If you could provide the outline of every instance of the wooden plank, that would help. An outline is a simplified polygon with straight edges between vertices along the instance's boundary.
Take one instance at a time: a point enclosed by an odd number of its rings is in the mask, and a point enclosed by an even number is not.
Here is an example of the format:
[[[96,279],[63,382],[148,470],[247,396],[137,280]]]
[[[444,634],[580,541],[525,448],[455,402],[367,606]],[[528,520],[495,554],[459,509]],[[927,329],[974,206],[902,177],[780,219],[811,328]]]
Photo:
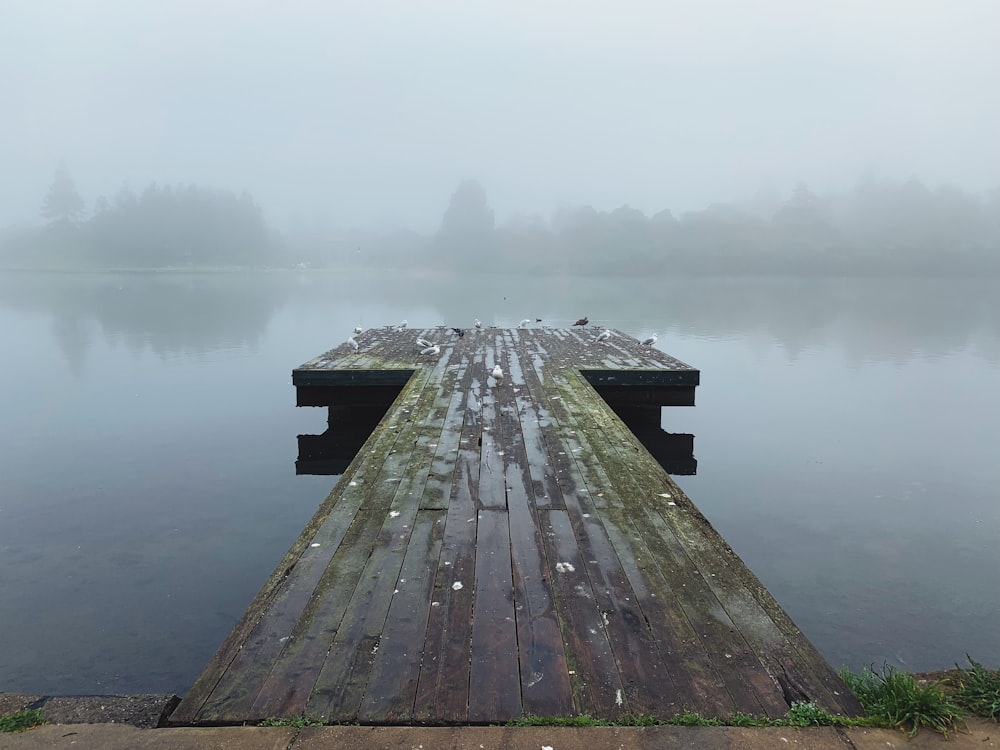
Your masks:
[[[550,459],[543,431],[552,428],[552,423],[541,399],[532,397],[522,367],[520,350],[525,350],[518,331],[508,333],[507,359],[515,406],[520,419],[520,427],[527,470],[531,481],[531,493],[534,507],[564,508],[562,493]]]
[[[438,559],[426,630],[423,634],[414,634],[414,639],[422,642],[422,657],[413,708],[413,720],[418,723],[464,723],[468,717],[469,683],[476,555],[476,510],[474,502],[468,494],[469,482],[465,481],[465,466],[457,470],[455,495],[447,513],[444,542]]]
[[[421,722],[439,721],[449,723],[466,722],[468,715],[469,682],[474,594],[476,556],[477,508],[479,488],[482,424],[482,394],[485,387],[483,351],[473,353],[467,375],[469,391],[456,461],[445,530],[446,534],[438,563],[423,650],[424,654],[414,704],[414,720]]]
[[[549,573],[559,618],[561,622],[568,668],[577,713],[606,718],[615,718],[624,714],[624,688],[590,580],[586,576],[583,562],[567,511],[541,508],[538,512],[542,531],[541,537],[546,556],[550,563]]]
[[[361,495],[361,506],[292,632],[280,654],[269,663],[270,669],[252,706],[246,714],[255,718],[300,716],[304,714],[310,693],[352,595],[368,559],[368,551],[380,533],[393,496],[382,489],[404,470],[410,457],[402,447],[412,442],[421,423],[403,417],[432,395],[429,378],[424,377],[423,388],[414,388],[385,426],[386,434],[396,436],[388,451],[369,455],[365,465],[376,467],[369,476],[361,476],[350,482],[340,482],[337,487],[342,492]]]
[[[686,388],[676,403],[690,402],[698,371],[617,331],[609,342],[595,342],[595,330],[488,330],[462,336],[443,328],[366,332],[357,351],[341,346],[295,370],[303,404],[346,389],[320,383],[365,383],[365,367],[381,372],[374,381],[415,372],[359,453],[173,717],[173,723],[223,723],[305,715],[338,722],[397,723],[494,723],[528,713],[555,716],[586,712],[608,720],[630,712],[666,717],[687,709],[720,716],[737,711],[782,716],[787,709],[781,686],[791,684],[829,710],[858,713],[853,696],[757,580],[588,383],[589,379],[639,402]],[[420,356],[416,335],[440,342],[443,352],[436,360]],[[494,362],[506,372],[502,386],[489,382]]]
[[[546,431],[550,462],[556,466],[556,472],[563,487],[564,498],[574,494],[578,496],[587,495],[595,507],[616,506],[621,507],[622,503],[613,485],[608,482],[602,468],[593,458],[593,450],[582,441],[568,407],[564,400],[568,396],[563,372],[550,374],[543,388],[543,377],[538,369],[546,367],[543,359],[535,357],[534,373],[526,373],[526,383],[534,399],[544,401],[547,405],[552,429]]]
[[[623,700],[631,713],[669,716],[679,712],[681,697],[668,668],[660,655],[646,618],[605,529],[596,506],[579,494],[567,494],[565,498],[567,512],[580,550],[581,558],[614,653],[624,687]],[[570,468],[577,470],[581,459],[577,457],[577,466]]]
[[[464,418],[470,396],[471,368],[468,355],[464,354],[461,362],[455,366],[454,372],[449,372],[451,392],[450,403],[436,450],[427,479],[421,503],[422,509],[434,509],[447,510],[450,499],[457,454],[460,448]]]
[[[587,517],[578,516],[568,507],[585,569],[592,583],[596,603],[600,611],[623,682],[625,703],[629,712],[640,715],[671,716],[681,711],[682,697],[673,680],[671,671],[660,656],[648,622],[600,519],[594,515]]]
[[[384,431],[395,438],[386,452],[359,456],[379,467],[378,472],[352,489],[349,482],[343,491],[356,490],[363,495],[362,508],[318,585],[315,593],[278,658],[272,662],[270,670],[248,715],[258,718],[300,716],[305,712],[312,690],[356,588],[369,562],[370,550],[383,531],[395,494],[385,488],[399,487],[397,479],[406,472],[411,456],[405,448],[415,442],[423,423],[408,417],[415,411],[426,413],[435,393],[429,371],[425,371],[420,382],[423,387],[413,389],[385,423]]]
[[[421,661],[423,639],[414,635],[422,635],[426,630],[437,560],[440,555],[446,515],[441,509],[418,512],[386,619],[376,646],[377,650],[365,690],[358,718],[364,723],[406,723],[411,720]]]
[[[273,629],[280,634],[268,638],[269,627],[264,621],[276,597],[289,595],[281,591],[306,551],[312,549],[313,539],[326,522],[328,517],[352,482],[364,486],[367,479],[378,475],[384,467],[376,458],[388,455],[398,436],[393,431],[379,427],[361,449],[366,455],[376,457],[375,461],[353,463],[324,502],[251,604],[241,620],[229,635],[173,715],[174,721],[187,723],[214,722],[228,715],[247,715],[250,709],[248,703],[253,700],[265,676],[275,649],[284,648],[280,639],[285,637],[286,624],[279,621]],[[396,399],[396,406],[402,406],[416,401],[427,382],[426,374],[412,379]],[[262,650],[260,658],[248,658],[251,652],[244,647],[252,637]],[[293,600],[281,608],[282,616],[293,616],[297,605]],[[330,536],[323,552],[328,552],[335,538]],[[344,519],[334,518],[334,525]],[[300,573],[310,568],[299,568]]]
[[[654,556],[635,527],[632,515],[621,509],[610,508],[602,511],[602,520],[630,582],[637,602],[650,625],[650,634],[678,692],[678,699],[671,712],[658,707],[651,712],[661,716],[693,710],[707,716],[729,717],[740,710],[704,644],[704,636],[695,630],[687,616],[683,602],[683,583],[673,587],[656,563]],[[758,712],[759,704],[741,681],[737,679],[742,706]],[[720,654],[724,664],[723,671],[731,671],[731,654]],[[731,682],[736,675],[729,673]]]
[[[540,529],[522,485],[515,482],[511,485],[509,514],[513,585],[523,708],[525,713],[540,716],[568,716],[574,713],[573,693],[559,620],[555,608],[549,573],[551,567],[544,558]]]
[[[593,449],[603,457],[603,466],[614,474],[608,481],[630,499],[626,512],[647,544],[657,551],[654,558],[661,563],[661,573],[664,581],[671,580],[670,595],[678,597],[685,616],[700,635],[710,661],[725,684],[736,710],[754,715],[783,713],[780,696],[773,692],[774,684],[714,593],[697,566],[691,563],[684,547],[660,520],[648,517],[641,521],[655,499],[649,485],[637,480],[636,467],[640,458],[645,458],[645,451],[622,432],[611,435],[599,433],[590,425]],[[583,419],[592,419],[599,413],[606,426],[617,426],[621,424],[610,410],[593,411]],[[621,557],[628,559],[636,554],[634,550],[624,549]],[[696,664],[700,663],[701,654],[696,652],[688,657]],[[569,400],[573,398],[572,388],[562,391]],[[651,531],[660,535],[660,539],[652,538]],[[607,515],[613,518],[612,509],[606,509]],[[644,583],[648,586],[654,582],[648,579]],[[586,386],[577,381],[578,388]],[[673,625],[682,626],[678,620]],[[669,652],[669,644],[663,648]],[[572,380],[579,376],[569,375]]]
[[[423,429],[418,436],[406,473],[420,476],[414,476],[420,489],[420,507],[443,509],[446,505],[447,494],[450,489],[450,473],[447,469],[448,453],[452,448],[452,440],[458,438],[447,428],[460,402],[454,398],[457,382],[464,376],[465,366],[461,363],[449,367],[450,359],[455,353],[450,351],[438,365],[437,394],[426,423],[434,427],[430,429]]]
[[[550,494],[549,498],[558,497],[559,501],[558,506],[550,502],[549,507],[558,507],[565,508],[566,498],[572,495],[588,495],[589,490],[574,468],[573,451],[580,448],[559,420],[558,416],[562,411],[562,405],[557,403],[561,397],[553,391],[554,386],[550,381],[543,386],[544,376],[535,367],[523,369],[524,381],[530,400],[546,404],[544,420],[538,422],[539,432],[545,448],[545,459],[555,483],[558,488],[558,492]]]
[[[253,714],[253,705],[274,661],[279,657],[289,639],[293,637],[297,623],[315,595],[315,590],[343,540],[354,523],[363,500],[361,492],[341,498],[321,528],[288,575],[285,582],[245,641],[242,648],[216,686],[211,697],[202,710],[202,719],[211,720],[214,715],[237,713],[249,716]]]
[[[488,381],[488,389],[484,389],[482,396],[482,413],[483,425],[481,439],[481,449],[479,487],[479,507],[501,509],[506,508],[506,490],[503,471],[503,437],[496,406],[498,387],[490,375]],[[499,336],[485,350],[484,372],[483,377],[485,381],[495,364],[502,364],[501,359],[496,357],[494,347],[499,348]]]
[[[730,617],[770,679],[765,685],[773,691],[771,715],[781,715],[788,707],[779,681],[791,677],[805,694],[827,710],[853,714],[860,713],[860,706],[833,670],[790,620],[774,599],[677,486],[670,481],[669,491],[677,505],[655,504],[649,507],[649,514],[657,514],[684,547],[708,587]],[[750,680],[757,677],[758,669],[746,664],[743,670]]]
[[[420,438],[428,434],[439,436],[443,427],[439,380],[437,386],[425,390],[429,400],[418,404],[406,423],[422,425],[407,444],[412,445],[404,470],[394,477],[396,488],[376,542],[372,545],[364,569],[348,604],[306,705],[306,713],[326,721],[347,722],[356,720],[382,631],[406,552],[430,463],[429,442]],[[444,351],[435,369],[439,378],[452,350]],[[424,423],[421,414],[428,414]],[[431,408],[436,401],[438,408]]]
[[[746,645],[733,641],[731,631],[721,632],[714,618],[689,601],[699,581],[689,578],[697,572],[682,565],[687,559],[675,559],[670,550],[660,546],[654,554],[643,538],[663,531],[641,520],[643,510],[632,506],[647,503],[642,487],[634,481],[631,469],[638,460],[648,460],[643,448],[605,405],[575,397],[586,390],[577,382],[577,390],[569,389],[571,412],[590,438],[590,443],[605,472],[616,466],[630,467],[625,471],[615,473],[607,479],[624,497],[633,499],[627,509],[605,508],[600,511],[602,521],[644,614],[654,624],[651,633],[681,695],[694,703],[682,703],[681,708],[726,716],[738,710],[758,714],[764,710],[738,666],[746,664]],[[720,604],[703,589],[695,600],[707,609],[722,609]],[[714,656],[707,649],[716,648]]]
[[[799,664],[800,668],[793,678],[809,695],[831,710],[846,709],[832,690],[828,690],[820,676],[821,672],[832,673],[828,666],[816,655],[821,667],[820,674],[803,657],[801,645],[797,645],[798,631],[781,630],[775,620],[777,613],[784,614],[773,600],[752,576],[720,536],[708,532],[710,525],[703,518],[694,525],[684,524],[686,547],[709,590],[713,593],[726,612],[739,612],[738,620],[734,624],[752,655],[740,664],[742,676],[756,686],[757,697],[768,715],[781,716],[788,709],[778,681],[790,673],[789,665]],[[635,479],[639,486],[655,487],[658,479],[678,503],[682,493],[668,478],[656,471],[650,462],[636,461],[631,452],[625,459],[628,477],[616,477],[616,483],[623,486]],[[680,524],[687,509],[700,516],[689,500],[673,506],[659,503],[662,509],[681,509],[666,516]],[[618,433],[596,443],[620,447],[630,441],[625,426],[618,425]],[[617,424],[617,420],[607,417],[609,425]],[[761,593],[767,598],[762,601],[757,595]],[[754,629],[752,633],[742,632],[748,628]],[[810,645],[806,652],[815,652]]]
[[[469,723],[494,723],[512,720],[521,714],[521,705],[517,634],[515,622],[508,515],[505,510],[483,508],[478,514],[476,546],[475,597],[473,618],[468,719]]]
[[[559,622],[554,606],[548,564],[542,551],[541,532],[535,510],[538,504],[530,471],[531,463],[522,429],[526,418],[534,423],[533,414],[521,409],[523,402],[516,397],[525,386],[513,341],[508,341],[506,346],[509,377],[505,387],[499,389],[498,407],[504,436],[504,468],[510,529],[510,543],[523,709],[526,713],[541,716],[565,716],[574,713],[573,696]]]
[[[585,383],[580,375],[574,371],[564,371],[559,378],[554,378],[553,386],[559,386],[560,404],[554,408],[566,425],[563,430],[568,432],[570,424],[577,426],[581,441],[591,426],[586,423],[593,410],[606,409],[610,419],[616,419],[606,406],[591,399],[582,404],[580,395],[585,390],[594,393]],[[572,452],[576,467],[583,470],[585,476],[590,475],[589,484],[595,488],[626,488],[631,480],[628,476],[616,477],[614,481],[609,480],[604,467],[593,453],[608,443],[596,436],[593,443]],[[758,696],[755,690],[739,692],[739,686],[734,686],[734,690],[740,697],[739,708],[750,713],[766,712],[765,706],[771,701],[772,712],[778,708],[773,702],[774,694],[765,692],[763,697]],[[741,664],[744,670],[752,669],[749,679],[757,679],[759,691],[766,691],[771,685],[770,679],[752,659]],[[574,512],[571,506],[571,496],[567,496],[566,502],[572,517],[576,519],[576,528],[593,525],[592,518],[596,511],[588,513],[585,505]],[[622,504],[615,491],[613,501],[600,504],[606,508]],[[670,700],[669,696],[664,696],[659,700],[650,701],[654,707]],[[630,663],[641,668],[643,661],[632,658]],[[595,556],[588,559],[607,560],[610,565],[610,557]],[[661,660],[658,668],[670,671]],[[620,646],[615,657],[624,658]],[[600,542],[601,538],[598,531],[592,538]],[[575,416],[585,421],[581,423],[575,422]],[[739,648],[729,648],[734,652],[740,654]],[[747,675],[741,672],[740,677],[747,680]],[[613,645],[620,642],[612,639]],[[568,387],[570,382],[576,387]],[[642,681],[641,675],[637,680]]]
[[[421,509],[400,574],[400,589],[393,597],[360,712],[360,719],[371,723],[404,722],[412,720],[434,587],[446,526],[448,505],[455,481],[456,455],[460,447],[464,417],[471,390],[473,370],[468,352],[456,353],[457,363],[448,368],[443,378],[439,405],[443,397],[449,396],[443,431],[435,447],[435,454],[419,505]],[[426,540],[418,532],[429,518],[435,519]]]
[[[615,689],[613,710],[606,702],[601,711],[648,713],[660,712],[677,701],[676,690],[642,619],[633,606],[634,596],[595,514],[595,498],[590,491],[587,481],[579,470],[580,453],[588,449],[578,438],[567,408],[561,401],[559,385],[562,375],[550,373],[544,388],[538,369],[525,373],[525,383],[535,401],[546,398],[558,422],[558,431],[550,431],[547,436],[549,461],[555,465],[575,545],[579,547],[579,561],[575,563],[559,560],[552,572],[558,581],[569,566],[578,577],[575,590],[593,600],[606,641],[617,665],[616,683],[622,686]],[[650,680],[650,670],[657,672],[657,680]],[[621,504],[612,493],[611,504]],[[578,620],[586,616],[578,612],[576,616]],[[588,631],[594,629],[593,624],[587,624]],[[598,490],[602,485],[594,483],[593,487]],[[608,502],[602,498],[596,498],[597,502]]]

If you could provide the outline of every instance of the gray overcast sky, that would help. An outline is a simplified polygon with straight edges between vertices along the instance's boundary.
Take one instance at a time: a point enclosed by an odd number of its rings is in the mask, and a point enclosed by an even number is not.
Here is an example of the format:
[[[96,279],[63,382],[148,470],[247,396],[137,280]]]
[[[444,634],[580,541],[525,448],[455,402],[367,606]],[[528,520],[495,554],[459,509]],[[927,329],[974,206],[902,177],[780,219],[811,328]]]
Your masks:
[[[0,0],[0,224],[34,220],[60,157],[64,157],[89,208],[100,193],[112,197],[125,182],[138,191],[151,181],[251,191],[272,222],[283,226],[294,211],[347,227],[387,221],[423,229],[435,227],[460,179],[479,178],[501,220],[520,212],[548,214],[560,204],[590,204],[605,211],[626,203],[649,213],[668,208],[677,213],[749,195],[765,184],[786,192],[801,178],[818,192],[851,186],[863,173],[899,180],[916,175],[932,186],[947,182],[977,192],[1000,184],[1000,0],[833,0],[566,1],[558,0],[343,2],[72,0]]]

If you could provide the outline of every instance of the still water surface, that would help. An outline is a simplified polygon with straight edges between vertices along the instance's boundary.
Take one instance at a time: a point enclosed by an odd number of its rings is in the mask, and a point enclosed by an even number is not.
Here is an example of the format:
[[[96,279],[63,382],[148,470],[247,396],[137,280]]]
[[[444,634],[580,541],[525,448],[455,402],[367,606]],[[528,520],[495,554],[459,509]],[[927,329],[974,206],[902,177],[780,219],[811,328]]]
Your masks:
[[[991,667],[1000,665],[1000,289],[996,281],[549,279],[501,277],[424,278],[361,273],[0,275],[0,598],[0,691],[45,693],[185,692],[333,485],[336,477],[295,476],[296,435],[324,431],[324,409],[295,409],[290,369],[346,339],[355,325],[376,326],[408,319],[411,327],[484,323],[511,327],[525,316],[563,327],[582,315],[641,337],[659,331],[658,347],[703,370],[697,408],[664,409],[664,429],[694,433],[698,476],[677,477],[682,487],[835,667],[889,662],[911,670],[938,669],[973,657]]]

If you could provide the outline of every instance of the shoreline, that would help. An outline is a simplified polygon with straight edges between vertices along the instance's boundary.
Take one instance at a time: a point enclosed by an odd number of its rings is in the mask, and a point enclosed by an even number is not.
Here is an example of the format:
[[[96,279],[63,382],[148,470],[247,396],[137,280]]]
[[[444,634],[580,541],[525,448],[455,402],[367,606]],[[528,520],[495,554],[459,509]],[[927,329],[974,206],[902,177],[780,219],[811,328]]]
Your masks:
[[[995,721],[972,717],[948,735],[924,728],[912,737],[898,729],[844,727],[630,726],[561,727],[543,726],[274,726],[160,727],[179,697],[171,695],[97,696],[30,696],[0,692],[0,716],[39,703],[48,723],[18,732],[0,734],[0,749],[15,750],[56,747],[110,750],[138,748],[169,750],[232,747],[254,750],[320,750],[327,747],[342,750],[395,750],[402,747],[447,748],[454,750],[619,750],[678,750],[696,748],[703,750],[762,750],[781,746],[822,750],[905,748],[912,750],[964,750],[1000,748],[1000,729]],[[952,670],[921,674],[921,679],[933,679]]]
[[[0,692],[0,717],[26,709],[40,709],[51,724],[111,724],[126,725],[144,729],[160,728],[166,726],[166,720],[181,701],[181,697],[173,694],[136,694],[44,695]],[[922,684],[945,681],[958,675],[958,670],[953,668],[911,674]],[[996,734],[1000,740],[1000,728]]]

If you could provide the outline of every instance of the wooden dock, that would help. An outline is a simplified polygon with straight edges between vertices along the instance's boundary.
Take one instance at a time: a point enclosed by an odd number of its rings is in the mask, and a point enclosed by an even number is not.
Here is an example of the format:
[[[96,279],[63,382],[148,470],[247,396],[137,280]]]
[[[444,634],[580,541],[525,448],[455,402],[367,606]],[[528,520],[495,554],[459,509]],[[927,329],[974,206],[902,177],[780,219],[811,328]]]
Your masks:
[[[689,710],[710,716],[785,715],[792,700],[809,700],[835,713],[861,713],[848,689],[760,583],[618,417],[645,410],[658,416],[660,404],[693,405],[698,371],[617,331],[608,342],[596,342],[594,329],[487,329],[458,335],[450,329],[370,330],[357,337],[359,350],[342,345],[293,371],[299,405],[330,405],[333,424],[338,403],[392,404],[334,488],[170,719],[173,724],[226,724],[303,716],[330,722],[385,724],[498,724],[525,714],[613,719],[632,714],[667,718]],[[440,343],[439,355],[421,356],[417,336]],[[501,384],[489,375],[497,363],[505,373]]]

